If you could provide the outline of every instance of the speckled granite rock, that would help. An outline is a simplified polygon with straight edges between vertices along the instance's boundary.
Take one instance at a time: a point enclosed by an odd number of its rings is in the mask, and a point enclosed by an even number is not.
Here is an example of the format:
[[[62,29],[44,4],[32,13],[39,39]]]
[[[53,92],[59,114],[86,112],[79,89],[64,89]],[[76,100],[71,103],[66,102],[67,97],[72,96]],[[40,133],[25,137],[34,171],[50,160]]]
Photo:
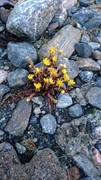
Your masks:
[[[12,179],[21,180],[28,180],[28,177],[26,172],[24,172],[23,166],[21,164],[19,160],[15,151],[11,145],[7,143],[1,143],[0,146],[0,179],[5,180],[11,179],[14,180]]]
[[[41,36],[48,26],[52,19],[58,7],[58,5],[57,0],[38,0],[20,0],[15,6],[11,13],[10,14],[8,18],[7,24],[7,28],[11,33],[16,35],[20,37],[24,37],[33,41],[37,40]]]
[[[42,180],[66,180],[68,179],[65,169],[64,171],[61,167],[58,159],[52,150],[48,148],[46,148],[46,149],[38,151],[38,152],[33,158],[26,166],[26,172],[28,172],[29,179],[34,180],[40,180],[40,176]]]

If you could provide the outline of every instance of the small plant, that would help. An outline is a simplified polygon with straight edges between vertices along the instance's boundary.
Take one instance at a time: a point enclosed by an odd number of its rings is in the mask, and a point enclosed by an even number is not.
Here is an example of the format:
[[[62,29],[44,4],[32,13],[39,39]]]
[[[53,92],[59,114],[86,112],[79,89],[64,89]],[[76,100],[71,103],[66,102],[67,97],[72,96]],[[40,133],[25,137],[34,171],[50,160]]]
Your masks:
[[[28,63],[29,61],[29,73],[28,78],[31,82],[33,86],[33,92],[27,99],[27,101],[29,101],[31,100],[33,96],[37,95],[40,93],[48,98],[48,103],[57,103],[57,99],[56,101],[55,96],[57,93],[61,93],[63,94],[67,92],[68,91],[68,87],[73,85],[75,84],[74,80],[70,79],[66,69],[66,65],[60,64],[61,65],[57,65],[57,61],[59,56],[62,52],[62,50],[58,50],[57,55],[56,57],[55,54],[56,51],[54,47],[51,47],[49,50],[49,55],[45,58],[43,59],[42,63],[42,67],[35,67],[35,66],[32,61],[28,56],[27,59]],[[65,83],[65,87],[64,85]]]

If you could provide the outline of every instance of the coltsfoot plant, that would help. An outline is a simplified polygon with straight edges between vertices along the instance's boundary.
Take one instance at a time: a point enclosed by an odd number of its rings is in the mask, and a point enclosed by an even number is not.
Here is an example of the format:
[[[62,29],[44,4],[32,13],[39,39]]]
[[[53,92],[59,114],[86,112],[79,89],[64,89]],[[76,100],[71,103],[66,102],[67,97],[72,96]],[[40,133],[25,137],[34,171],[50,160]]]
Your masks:
[[[39,67],[41,68],[35,66],[32,61],[28,56],[27,59],[28,63],[29,61],[29,71],[28,78],[31,82],[33,86],[33,92],[27,99],[27,101],[29,101],[31,100],[33,96],[40,94],[40,93],[46,97],[47,97],[48,101],[48,103],[57,103],[57,99],[56,101],[55,96],[57,93],[61,93],[63,94],[67,92],[68,91],[68,87],[73,86],[75,83],[76,82],[72,79],[70,79],[68,73],[66,69],[66,65],[60,64],[61,65],[57,65],[57,61],[59,57],[59,56],[62,52],[62,50],[58,50],[57,52],[57,56],[55,55],[56,51],[57,50],[53,47],[52,46],[49,50],[49,55],[45,58],[43,59],[42,63],[42,67]]]

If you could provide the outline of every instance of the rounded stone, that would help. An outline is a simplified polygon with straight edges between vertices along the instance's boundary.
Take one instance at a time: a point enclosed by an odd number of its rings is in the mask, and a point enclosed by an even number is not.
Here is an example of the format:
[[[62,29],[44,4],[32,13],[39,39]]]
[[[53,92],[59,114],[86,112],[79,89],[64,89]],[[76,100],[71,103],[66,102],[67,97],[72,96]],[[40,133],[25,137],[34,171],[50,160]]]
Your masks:
[[[100,109],[101,109],[101,88],[97,87],[94,87],[90,88],[90,89],[86,95],[86,97],[90,105],[92,105],[92,106],[97,108]]]
[[[100,43],[94,42],[90,42],[89,44],[93,50],[96,50],[100,48]]]
[[[75,45],[75,49],[79,56],[86,58],[90,57],[92,54],[92,47],[87,43],[78,43]]]
[[[93,72],[91,71],[83,71],[79,74],[81,79],[83,82],[90,82],[92,80],[93,76]]]
[[[20,143],[16,143],[15,146],[17,150],[18,153],[20,154],[24,154],[26,152],[26,148],[22,145]]]
[[[24,69],[16,69],[16,70],[9,73],[7,78],[9,86],[12,87],[19,87],[25,85],[28,81],[27,74],[28,76],[28,71]]]
[[[57,125],[56,120],[54,116],[50,114],[46,114],[48,115],[44,115],[40,120],[40,124],[41,122],[42,129],[44,133],[51,134],[51,135],[55,133]]]
[[[79,0],[80,5],[84,7],[90,6],[88,5],[90,4],[89,0]]]
[[[3,96],[8,92],[10,91],[10,88],[7,86],[3,84],[0,84],[0,100],[2,100]]]
[[[15,67],[17,67],[22,68],[20,67],[25,68],[27,67],[29,63],[27,62],[26,57],[28,57],[32,59],[33,63],[36,63],[37,59],[37,54],[36,50],[33,45],[30,44],[26,42],[17,43],[13,42],[9,42],[7,47],[8,57],[8,58]]]
[[[35,41],[39,39],[40,37],[44,32],[47,28],[49,24],[54,16],[54,15],[58,8],[58,1],[56,0],[39,0],[41,1],[33,0],[22,0],[17,3],[16,4],[10,14],[8,18],[8,20],[6,24],[7,30],[13,34],[17,35],[18,37],[22,37],[28,40]]]
[[[99,126],[95,128],[95,133],[98,138],[101,138],[101,126]]]
[[[80,104],[76,104],[74,105],[70,107],[69,107],[68,111],[69,109],[69,115],[72,117],[80,117],[83,113],[82,108]]]
[[[58,101],[56,107],[58,108],[62,108],[60,109],[65,108],[66,108],[72,105],[73,104],[71,96],[67,93],[63,94],[62,94],[58,97]]]

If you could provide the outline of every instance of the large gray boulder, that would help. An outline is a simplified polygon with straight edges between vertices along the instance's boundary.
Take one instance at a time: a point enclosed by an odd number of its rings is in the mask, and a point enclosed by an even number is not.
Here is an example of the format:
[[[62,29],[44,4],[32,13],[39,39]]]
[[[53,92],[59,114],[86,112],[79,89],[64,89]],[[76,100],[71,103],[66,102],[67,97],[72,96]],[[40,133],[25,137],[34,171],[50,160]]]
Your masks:
[[[27,39],[31,39],[29,40],[35,41],[42,35],[48,26],[52,19],[54,15],[58,8],[58,5],[57,0],[38,0],[20,0],[15,6],[11,13],[10,14],[7,23],[7,30],[13,34],[17,35],[19,37],[24,37]]]

